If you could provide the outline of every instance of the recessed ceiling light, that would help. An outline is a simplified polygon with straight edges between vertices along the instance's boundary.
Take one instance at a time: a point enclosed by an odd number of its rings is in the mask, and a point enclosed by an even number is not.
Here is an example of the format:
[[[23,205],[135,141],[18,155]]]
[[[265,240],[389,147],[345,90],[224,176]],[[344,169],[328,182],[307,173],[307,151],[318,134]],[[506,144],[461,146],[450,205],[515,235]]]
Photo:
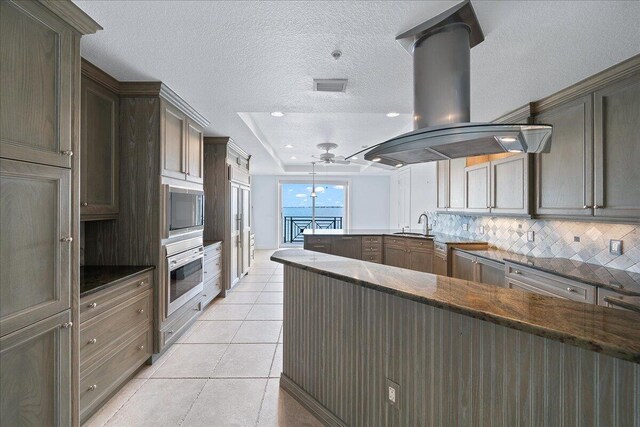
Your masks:
[[[292,160],[296,160],[296,156],[291,156],[290,159]]]
[[[358,157],[356,156],[352,156],[351,159],[356,160],[358,160]]]
[[[521,153],[524,151],[521,149],[509,149],[508,152],[515,153]]]
[[[288,144],[284,146],[286,147],[284,148],[290,148],[288,149],[293,148],[293,145],[289,144]]]
[[[374,159],[373,157],[372,162],[380,162],[381,160],[381,158],[377,157],[375,158]]]
[[[403,165],[403,163],[399,163],[394,166],[397,168],[404,166]]]
[[[271,116],[276,117],[283,117],[284,115],[284,113],[279,111],[273,111],[275,112],[271,112]]]
[[[500,141],[503,142],[515,142],[517,139],[514,137],[500,137]]]
[[[386,114],[386,116],[391,118],[396,117],[400,116],[399,115],[399,113],[395,112],[390,112]]]

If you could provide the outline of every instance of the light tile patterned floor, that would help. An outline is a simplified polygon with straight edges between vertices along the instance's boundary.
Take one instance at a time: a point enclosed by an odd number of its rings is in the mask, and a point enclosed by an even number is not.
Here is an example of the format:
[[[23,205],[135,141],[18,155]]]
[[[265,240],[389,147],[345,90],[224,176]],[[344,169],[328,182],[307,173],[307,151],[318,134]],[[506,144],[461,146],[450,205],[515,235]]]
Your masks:
[[[225,299],[218,299],[206,309],[199,319],[154,365],[145,367],[111,399],[86,423],[85,427],[115,426],[321,426],[319,422],[289,395],[280,389],[278,384],[282,363],[282,266],[269,260],[272,251],[257,251],[255,266]]]

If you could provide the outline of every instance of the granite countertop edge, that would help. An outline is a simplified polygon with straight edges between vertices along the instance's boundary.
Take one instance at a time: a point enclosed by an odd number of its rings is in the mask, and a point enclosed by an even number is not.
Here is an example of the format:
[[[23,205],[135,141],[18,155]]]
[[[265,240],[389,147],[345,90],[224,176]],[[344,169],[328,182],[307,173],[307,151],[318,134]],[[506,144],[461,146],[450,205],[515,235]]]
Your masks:
[[[121,267],[137,268],[138,270],[121,275],[117,275],[117,277],[104,283],[80,293],[80,298],[85,297],[109,288],[130,279],[135,276],[155,269],[155,266],[123,266]],[[83,266],[82,268],[103,267],[107,267],[116,268],[120,266]],[[82,290],[82,283],[80,287]]]
[[[606,342],[600,342],[585,337],[511,318],[469,307],[458,305],[454,303],[430,298],[426,296],[404,291],[391,287],[356,278],[351,275],[337,273],[280,257],[276,253],[271,257],[273,261],[301,269],[327,277],[347,282],[360,286],[438,308],[444,309],[474,318],[486,321],[539,336],[570,344],[578,347],[597,352],[621,359],[640,364],[640,350],[631,350],[625,347]],[[556,298],[551,297],[537,296],[543,298],[547,298],[551,301]],[[349,260],[347,261],[364,263],[366,261]],[[415,273],[429,275],[429,273],[412,272]],[[477,286],[489,286],[478,283]],[[515,290],[508,290],[514,292],[524,292]],[[332,256],[336,259],[341,257]],[[576,302],[571,302],[577,304],[583,304]]]

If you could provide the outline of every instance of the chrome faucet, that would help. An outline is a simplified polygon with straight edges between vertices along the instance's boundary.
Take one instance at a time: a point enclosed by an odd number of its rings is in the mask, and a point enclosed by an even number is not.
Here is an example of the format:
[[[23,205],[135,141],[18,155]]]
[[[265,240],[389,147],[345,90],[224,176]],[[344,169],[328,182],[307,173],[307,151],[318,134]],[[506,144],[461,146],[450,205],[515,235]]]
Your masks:
[[[427,213],[423,213],[419,216],[418,223],[419,224],[423,224],[423,233],[425,236],[428,235],[429,231],[429,226],[428,222],[429,220],[427,215],[425,214]],[[424,223],[422,220],[423,216],[425,218]]]

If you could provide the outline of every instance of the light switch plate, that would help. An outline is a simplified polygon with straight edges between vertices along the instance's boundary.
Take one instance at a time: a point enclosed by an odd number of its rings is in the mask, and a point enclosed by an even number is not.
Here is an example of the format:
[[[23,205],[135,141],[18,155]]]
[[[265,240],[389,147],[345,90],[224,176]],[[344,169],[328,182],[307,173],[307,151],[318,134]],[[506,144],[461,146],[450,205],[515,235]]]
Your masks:
[[[400,390],[400,385],[394,382],[387,378],[386,377],[387,398],[387,402],[394,407],[399,408]]]
[[[535,232],[533,231],[528,231],[527,234],[527,241],[530,242],[534,242],[535,238]]]
[[[615,255],[622,255],[622,241],[620,240],[612,240],[614,239],[610,240],[609,249],[610,254]]]
[[[485,228],[484,226],[480,226],[479,232],[480,234],[484,234],[485,232]]]

